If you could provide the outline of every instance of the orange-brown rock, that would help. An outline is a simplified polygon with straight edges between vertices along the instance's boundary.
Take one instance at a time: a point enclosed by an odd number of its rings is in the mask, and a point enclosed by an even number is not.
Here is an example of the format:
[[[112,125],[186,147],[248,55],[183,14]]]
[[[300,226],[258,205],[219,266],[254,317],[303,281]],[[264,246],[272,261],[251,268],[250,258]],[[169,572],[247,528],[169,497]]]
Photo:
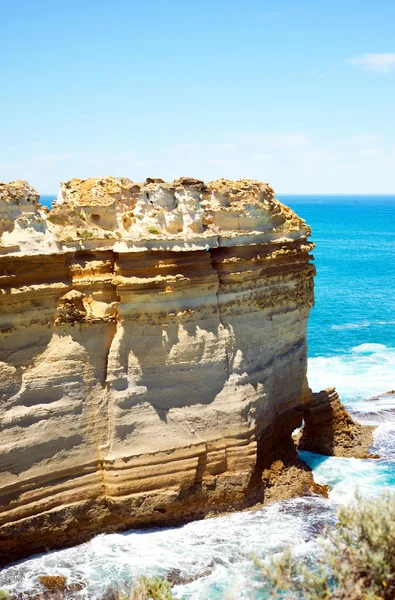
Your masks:
[[[45,575],[41,575],[43,576],[39,576],[39,581],[41,585],[45,588],[50,591],[65,590],[66,586],[66,578],[63,576],[59,576],[53,575],[49,576]]]
[[[342,404],[335,389],[329,388],[318,393],[314,393],[304,409],[304,425],[299,438],[299,449],[330,456],[365,458],[377,457],[368,453],[369,448],[373,441],[373,432],[375,427],[367,425],[361,425],[353,420]]]
[[[268,464],[267,468],[263,469],[261,477],[263,484],[263,490],[262,499],[265,504],[291,498],[297,496],[305,496],[317,492],[316,486],[311,469],[302,461],[298,457],[294,447],[289,439],[282,440],[280,449],[272,453],[273,458]]]
[[[263,500],[270,487],[261,473],[280,457],[281,448],[290,442],[292,431],[302,423],[301,403],[307,402],[310,393],[306,377],[306,324],[313,297],[313,270],[309,227],[293,211],[276,200],[269,185],[249,180],[205,182],[185,177],[168,184],[156,178],[137,184],[126,178],[107,178],[64,182],[52,212],[40,206],[37,193],[24,181],[0,186],[0,426],[0,559],[2,563],[42,550],[80,542],[99,532],[156,524],[165,525],[203,516],[211,511],[245,506]]]

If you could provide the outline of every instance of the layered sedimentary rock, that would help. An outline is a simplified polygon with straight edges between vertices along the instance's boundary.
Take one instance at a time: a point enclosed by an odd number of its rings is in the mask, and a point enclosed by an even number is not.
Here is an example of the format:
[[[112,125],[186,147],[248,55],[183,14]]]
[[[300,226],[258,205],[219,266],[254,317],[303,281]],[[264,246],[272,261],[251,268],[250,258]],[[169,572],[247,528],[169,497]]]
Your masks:
[[[343,406],[335,389],[329,388],[318,393],[313,393],[310,401],[304,411],[304,425],[299,438],[299,449],[313,452],[325,455],[346,457],[369,458],[369,448],[373,441],[374,426],[363,425],[353,420]]]
[[[6,562],[35,551],[78,542],[100,531],[155,524],[167,524],[265,499],[265,488],[270,487],[270,468],[285,451],[287,465],[294,455],[290,433],[301,424],[303,404],[311,398],[306,378],[306,324],[313,297],[314,268],[310,262],[309,227],[294,212],[276,200],[269,185],[249,180],[204,182],[183,178],[169,184],[153,178],[140,185],[122,177],[71,181],[63,185],[51,212],[40,205],[38,195],[25,181],[0,185],[0,429],[0,562]]]

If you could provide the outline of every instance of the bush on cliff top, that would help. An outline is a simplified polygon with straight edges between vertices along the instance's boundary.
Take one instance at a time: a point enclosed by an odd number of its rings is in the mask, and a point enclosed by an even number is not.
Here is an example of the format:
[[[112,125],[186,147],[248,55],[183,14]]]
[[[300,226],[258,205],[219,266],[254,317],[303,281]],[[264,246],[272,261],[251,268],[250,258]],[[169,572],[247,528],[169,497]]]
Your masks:
[[[293,561],[289,551],[284,553],[280,559],[273,559],[268,565],[260,564],[262,573],[276,589],[272,598],[284,598],[284,592],[290,593],[292,598],[303,598],[303,600],[394,600],[395,596],[395,496],[384,493],[379,499],[361,499],[358,495],[354,504],[339,508],[338,520],[333,530],[329,531],[327,538],[321,542],[322,554],[318,559],[319,565],[317,570],[313,571],[304,563]]]

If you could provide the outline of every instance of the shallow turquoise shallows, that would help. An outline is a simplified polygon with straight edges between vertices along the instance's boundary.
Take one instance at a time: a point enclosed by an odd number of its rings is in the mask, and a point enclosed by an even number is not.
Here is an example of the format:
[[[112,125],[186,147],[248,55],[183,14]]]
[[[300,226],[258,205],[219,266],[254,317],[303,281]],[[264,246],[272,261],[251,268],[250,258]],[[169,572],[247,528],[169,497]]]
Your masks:
[[[224,517],[191,523],[183,527],[167,530],[131,531],[124,534],[100,535],[82,546],[35,557],[0,572],[0,586],[20,592],[37,589],[37,576],[41,574],[64,574],[69,581],[85,580],[88,586],[74,598],[96,600],[108,586],[127,585],[138,576],[155,574],[164,576],[170,572],[194,581],[173,587],[176,597],[183,600],[263,600],[268,596],[257,576],[251,554],[263,559],[291,544],[297,555],[314,557],[316,537],[324,524],[332,522],[337,504],[352,500],[356,487],[364,495],[376,495],[384,488],[395,489],[395,406],[394,395],[375,400],[374,395],[395,389],[395,197],[308,196],[279,196],[280,200],[294,208],[312,227],[317,271],[315,293],[316,305],[311,314],[308,332],[310,385],[315,391],[330,386],[336,386],[343,400],[356,418],[377,425],[373,450],[383,455],[381,460],[363,460],[326,457],[304,452],[301,457],[313,468],[317,482],[331,484],[330,500],[317,497],[296,499],[278,503],[254,512],[237,513]],[[43,201],[48,204],[52,197],[44,197]]]

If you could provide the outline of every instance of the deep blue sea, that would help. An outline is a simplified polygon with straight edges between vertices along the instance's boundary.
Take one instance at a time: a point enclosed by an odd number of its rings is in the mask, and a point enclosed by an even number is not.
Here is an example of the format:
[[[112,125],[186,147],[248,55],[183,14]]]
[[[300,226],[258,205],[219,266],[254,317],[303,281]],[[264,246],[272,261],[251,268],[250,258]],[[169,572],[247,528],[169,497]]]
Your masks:
[[[283,196],[279,199],[289,205],[312,227],[312,238],[316,245],[314,252],[317,275],[315,283],[315,296],[316,306],[311,314],[309,322],[309,356],[330,356],[349,351],[351,347],[365,343],[379,343],[391,346],[395,341],[395,297],[391,292],[395,287],[395,196],[384,196],[374,197],[330,196],[312,197]]]
[[[100,535],[82,546],[31,558],[0,573],[0,586],[22,591],[35,588],[38,574],[60,574],[72,581],[85,580],[89,587],[74,597],[94,600],[110,585],[125,585],[137,576],[156,574],[164,576],[172,570],[194,581],[174,587],[176,597],[183,600],[262,600],[270,597],[259,582],[251,555],[264,559],[291,544],[296,555],[313,556],[315,548],[315,539],[323,524],[332,522],[337,505],[352,500],[357,487],[363,495],[376,495],[383,489],[395,487],[395,398],[390,396],[377,400],[374,396],[395,388],[395,196],[280,196],[279,199],[293,208],[311,225],[316,246],[314,253],[317,272],[315,287],[316,305],[311,314],[308,331],[309,357],[308,373],[310,386],[316,391],[329,386],[336,386],[343,400],[354,416],[362,422],[378,425],[372,450],[382,454],[381,460],[365,460],[323,457],[309,453],[302,453],[305,460],[313,467],[317,481],[331,485],[330,499],[302,498],[278,503],[262,509],[191,523],[183,527],[167,530],[133,531],[122,534]],[[47,204],[54,197],[43,197]]]

